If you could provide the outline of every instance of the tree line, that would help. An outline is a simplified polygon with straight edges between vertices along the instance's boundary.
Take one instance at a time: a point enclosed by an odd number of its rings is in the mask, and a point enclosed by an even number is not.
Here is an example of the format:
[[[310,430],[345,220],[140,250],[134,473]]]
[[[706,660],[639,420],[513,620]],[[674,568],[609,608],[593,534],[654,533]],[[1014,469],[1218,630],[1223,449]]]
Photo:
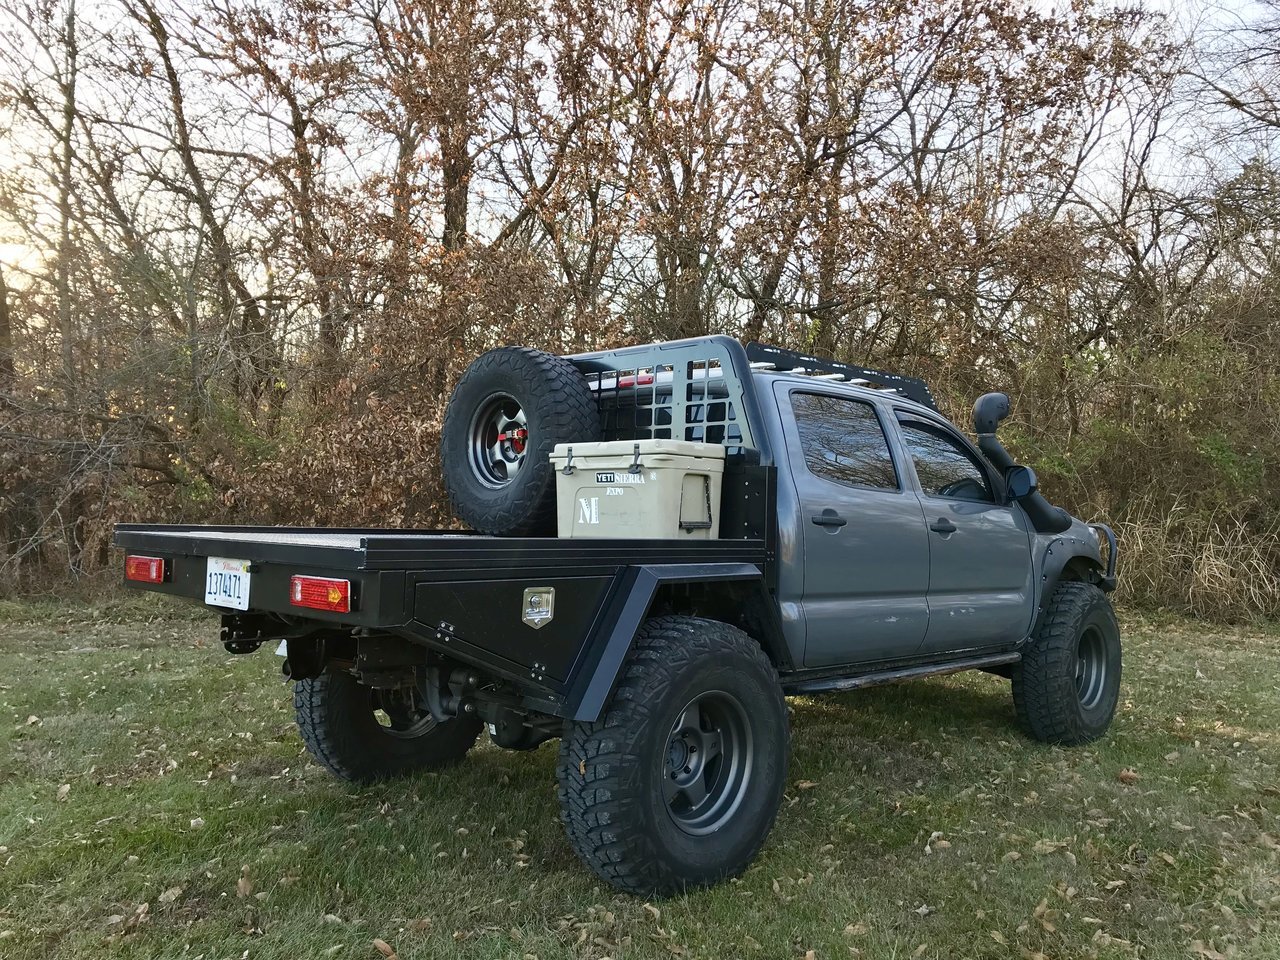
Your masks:
[[[977,394],[999,388],[1015,399],[1007,437],[1053,499],[1121,530],[1129,598],[1233,618],[1280,613],[1280,333],[1275,242],[1280,186],[1273,150],[1280,123],[1280,1],[1258,4],[1248,22],[1217,13],[1186,23],[1143,8],[1080,0],[1063,8],[989,0],[628,0],[38,0],[0,0],[0,569],[6,589],[30,588],[107,565],[111,524],[126,520],[400,525],[449,523],[435,454],[444,402],[466,362],[488,347],[515,342],[563,352],[721,332],[925,377],[959,423]]]

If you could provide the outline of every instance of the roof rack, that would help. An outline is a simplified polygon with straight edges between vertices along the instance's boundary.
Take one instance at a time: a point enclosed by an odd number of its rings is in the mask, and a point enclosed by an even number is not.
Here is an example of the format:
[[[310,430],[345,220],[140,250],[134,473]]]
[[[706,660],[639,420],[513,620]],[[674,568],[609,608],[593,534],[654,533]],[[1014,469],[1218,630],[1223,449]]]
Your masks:
[[[779,371],[804,374],[825,379],[843,378],[858,386],[869,386],[895,391],[908,399],[934,410],[938,409],[928,385],[921,379],[815,357],[773,346],[751,341],[744,346],[752,369],[775,369]]]

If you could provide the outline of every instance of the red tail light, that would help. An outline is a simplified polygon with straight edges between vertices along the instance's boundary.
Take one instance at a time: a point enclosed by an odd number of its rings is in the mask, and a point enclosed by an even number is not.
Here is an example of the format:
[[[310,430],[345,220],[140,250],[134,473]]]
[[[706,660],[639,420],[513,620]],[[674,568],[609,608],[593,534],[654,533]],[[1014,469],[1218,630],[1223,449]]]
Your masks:
[[[165,562],[163,558],[134,555],[129,555],[126,559],[126,579],[146,583],[163,583],[165,579]]]
[[[292,576],[290,583],[290,603],[295,606],[305,607],[332,612],[350,612],[352,607],[351,602],[351,584],[349,580],[304,576]]]

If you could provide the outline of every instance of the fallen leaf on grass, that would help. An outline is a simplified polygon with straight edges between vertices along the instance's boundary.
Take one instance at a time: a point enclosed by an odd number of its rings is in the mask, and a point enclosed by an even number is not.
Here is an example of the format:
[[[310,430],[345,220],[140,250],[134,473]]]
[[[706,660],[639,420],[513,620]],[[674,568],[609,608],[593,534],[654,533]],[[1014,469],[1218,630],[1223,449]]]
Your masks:
[[[1008,946],[1008,940],[1000,931],[992,930],[990,933],[991,938],[1000,945],[1004,946]]]
[[[1021,853],[1017,851],[1010,851],[1003,855],[1002,860],[1004,862],[1012,862],[1021,859]]]
[[[868,927],[862,923],[850,923],[844,929],[844,934],[848,936],[859,936],[868,933]]]
[[[238,898],[243,898],[248,896],[252,893],[253,887],[252,881],[248,877],[249,865],[242,865],[241,875],[237,882],[236,894]]]
[[[1042,839],[1035,842],[1033,849],[1036,854],[1050,854],[1062,850],[1068,846],[1067,841],[1054,841]]]
[[[384,956],[391,960],[398,960],[395,950],[385,941],[380,938],[374,938],[372,942],[373,946]]]
[[[651,916],[655,923],[660,921],[661,917],[661,911],[656,907],[646,902],[643,906],[645,912]]]
[[[817,782],[808,780],[800,780],[796,785],[799,790],[809,790],[814,788],[819,785]]]
[[[947,849],[951,847],[951,843],[943,838],[943,832],[934,830],[931,834],[924,847],[924,854],[931,855],[935,849],[942,850]]]
[[[1127,785],[1131,785],[1139,781],[1142,777],[1136,771],[1131,768],[1126,767],[1117,773],[1116,778],[1118,781]]]
[[[420,933],[428,931],[432,928],[432,922],[430,918],[417,918],[409,921],[407,926],[410,931],[416,933]]]
[[[174,886],[161,893],[157,898],[159,903],[173,903],[183,892],[183,887],[179,886]]]
[[[1210,945],[1198,940],[1193,940],[1190,944],[1190,948],[1195,954],[1208,960],[1228,960],[1227,956],[1214,948]]]

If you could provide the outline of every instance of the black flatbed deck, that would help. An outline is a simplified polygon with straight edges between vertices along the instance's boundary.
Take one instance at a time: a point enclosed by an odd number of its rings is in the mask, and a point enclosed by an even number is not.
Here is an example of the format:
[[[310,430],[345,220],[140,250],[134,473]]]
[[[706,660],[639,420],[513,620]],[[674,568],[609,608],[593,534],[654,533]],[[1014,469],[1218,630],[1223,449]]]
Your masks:
[[[764,563],[767,546],[763,540],[650,540],[527,538],[496,537],[456,530],[399,530],[375,528],[338,528],[121,524],[116,527],[115,544],[127,550],[150,550],[190,557],[227,556],[266,563],[307,564],[334,570],[455,571],[489,569],[495,566],[528,569],[615,566],[662,563],[737,562]]]
[[[671,540],[508,538],[451,530],[418,530],[123,524],[116,527],[115,544],[130,554],[164,558],[164,582],[132,584],[139,588],[203,602],[208,557],[249,561],[252,579],[246,612],[221,608],[224,640],[241,652],[282,631],[281,623],[386,631],[521,683],[545,711],[570,710],[565,698],[571,681],[582,686],[571,702],[594,710],[608,689],[595,690],[589,700],[590,677],[581,672],[610,649],[624,652],[655,591],[665,582],[760,580],[769,563],[767,543],[761,539]],[[336,576],[351,581],[351,610],[335,612],[294,606],[289,596],[291,576]],[[531,629],[521,619],[526,588],[555,589],[555,617],[541,629]]]

